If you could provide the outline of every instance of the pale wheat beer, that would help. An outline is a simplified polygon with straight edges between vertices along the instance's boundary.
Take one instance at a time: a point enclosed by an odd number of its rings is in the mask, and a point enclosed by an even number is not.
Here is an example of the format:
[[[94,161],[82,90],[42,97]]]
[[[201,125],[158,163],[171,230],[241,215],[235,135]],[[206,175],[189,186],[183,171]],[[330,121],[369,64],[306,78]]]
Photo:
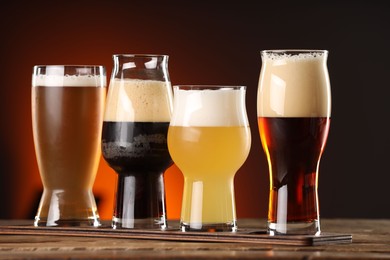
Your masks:
[[[236,173],[246,160],[251,146],[251,138],[245,105],[245,87],[214,86],[175,86],[174,91],[174,110],[168,133],[168,143],[169,151],[173,160],[183,173],[185,179],[181,215],[181,231],[233,231],[237,230],[233,180]]]
[[[34,224],[38,226],[77,226],[84,225],[99,226],[99,217],[92,190],[101,154],[100,148],[102,124],[106,91],[105,69],[101,66],[35,66],[32,81],[32,112],[33,132],[36,155],[40,174],[44,189]]]
[[[171,86],[167,72],[167,56],[163,55],[114,55],[114,71],[111,78],[104,117],[102,137],[102,153],[105,160],[118,175],[112,223],[113,228],[131,228],[154,229],[158,228],[165,229],[167,225],[167,216],[165,204],[164,171],[173,163],[168,151],[167,142],[167,134],[172,112],[172,93]]]
[[[320,161],[326,142],[330,125],[331,103],[330,83],[326,63],[328,52],[317,50],[292,50],[290,51],[261,51],[261,57],[263,62],[259,80],[257,110],[258,114],[258,125],[263,148],[267,157],[269,167],[270,185],[268,220],[268,231],[272,234],[320,234],[318,191],[318,176]]]

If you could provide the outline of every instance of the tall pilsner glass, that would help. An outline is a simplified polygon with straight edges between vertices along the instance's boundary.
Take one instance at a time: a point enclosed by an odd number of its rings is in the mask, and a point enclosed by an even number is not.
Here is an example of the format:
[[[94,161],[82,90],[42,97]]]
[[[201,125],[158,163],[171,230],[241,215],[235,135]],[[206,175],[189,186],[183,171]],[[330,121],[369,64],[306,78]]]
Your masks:
[[[163,229],[167,227],[164,183],[163,172],[172,164],[167,145],[167,133],[172,111],[172,91],[168,71],[168,55],[128,55],[113,55],[114,66],[109,87],[103,125],[102,142],[102,149],[103,157],[118,175],[112,224],[113,228],[154,228]]]
[[[330,125],[331,103],[331,95],[330,84],[326,62],[328,53],[326,50],[266,50],[261,52],[262,66],[259,80],[257,106],[259,132],[263,148],[268,159],[270,182],[268,221],[268,230],[270,234],[320,234],[320,226],[318,196],[318,176],[320,161],[326,142]]]
[[[251,135],[245,107],[245,97],[246,87],[242,86],[174,86],[174,110],[168,133],[168,144],[170,153],[174,161],[183,173],[185,182],[183,196],[180,227],[182,231],[236,231],[237,229],[234,193],[234,177],[237,171],[244,163],[248,155],[251,144]]]
[[[34,223],[35,226],[100,226],[99,217],[92,189],[99,163],[101,154],[100,146],[104,105],[106,94],[106,72],[104,66],[52,65],[45,66],[35,66],[32,78],[32,117],[34,142],[38,165],[44,189]]]

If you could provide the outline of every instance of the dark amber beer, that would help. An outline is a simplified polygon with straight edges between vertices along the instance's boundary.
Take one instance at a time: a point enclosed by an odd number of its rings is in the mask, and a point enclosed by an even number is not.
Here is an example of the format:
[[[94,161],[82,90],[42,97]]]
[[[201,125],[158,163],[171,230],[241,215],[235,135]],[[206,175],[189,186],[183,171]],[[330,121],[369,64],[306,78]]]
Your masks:
[[[35,66],[34,71],[32,93],[32,111],[34,142],[38,165],[44,189],[39,208],[35,220],[35,226],[73,226],[88,225],[99,226],[99,217],[92,190],[100,159],[101,152],[100,147],[106,88],[105,69],[100,66]]]
[[[172,91],[168,75],[164,74],[166,70],[167,55],[114,55],[115,67],[111,78],[103,123],[102,140],[102,153],[105,160],[117,174],[117,183],[112,221],[113,228],[131,228],[154,229],[159,228],[163,229],[167,228],[164,182],[164,171],[173,163],[168,151],[167,140],[167,133],[172,111]]]
[[[321,156],[328,134],[330,119],[325,117],[319,118],[282,118],[260,117],[258,122],[260,131],[260,135],[263,142],[268,161],[272,162],[270,171],[274,174],[270,175],[271,183],[268,220],[272,223],[277,223],[280,208],[282,203],[286,208],[289,222],[300,222],[313,221],[317,220],[319,214],[318,210],[317,191],[317,172],[318,162]]]
[[[320,234],[318,191],[318,176],[320,160],[327,140],[330,123],[330,87],[328,73],[326,67],[327,51],[291,51],[265,51],[261,52],[263,63],[260,76],[258,98],[258,123],[260,136],[269,166],[270,186],[268,220],[268,231],[272,234]]]

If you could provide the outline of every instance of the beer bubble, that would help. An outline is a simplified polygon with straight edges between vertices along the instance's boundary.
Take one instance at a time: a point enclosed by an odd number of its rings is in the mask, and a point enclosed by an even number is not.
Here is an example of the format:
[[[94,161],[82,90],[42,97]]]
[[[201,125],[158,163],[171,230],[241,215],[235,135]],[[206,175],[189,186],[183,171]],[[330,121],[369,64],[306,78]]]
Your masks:
[[[123,140],[116,141],[110,142],[103,142],[102,147],[106,159],[127,158],[141,158],[145,157],[145,154],[150,153],[151,149],[156,149],[155,144],[160,144],[164,145],[167,141],[166,134],[156,134],[146,135],[140,134],[142,135],[135,136],[131,142]]]
[[[326,54],[322,52],[317,52],[313,51],[313,52],[302,53],[294,54],[285,53],[285,52],[278,54],[280,53],[274,52],[264,52],[263,51],[262,56],[264,60],[275,61],[293,62],[298,61],[310,60],[323,57]]]
[[[171,92],[172,92],[170,82],[166,82],[153,80],[123,79],[124,80],[112,79],[109,88],[106,109],[104,119],[105,121],[120,122],[170,122],[172,107]]]
[[[262,52],[262,69],[260,75],[258,91],[257,113],[259,117],[323,117],[330,116],[331,105],[330,85],[328,73],[326,66],[326,53],[314,52],[295,54],[282,53]]]
[[[48,87],[93,87],[100,86],[105,87],[106,78],[99,75],[38,75],[33,77],[32,84],[33,87],[41,86]]]

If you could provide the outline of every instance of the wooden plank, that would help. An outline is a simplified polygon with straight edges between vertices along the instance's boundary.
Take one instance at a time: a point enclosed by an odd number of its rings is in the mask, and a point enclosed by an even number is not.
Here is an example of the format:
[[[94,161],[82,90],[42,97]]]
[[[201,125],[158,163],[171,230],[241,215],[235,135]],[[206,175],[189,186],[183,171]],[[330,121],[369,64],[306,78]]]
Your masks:
[[[90,227],[35,227],[28,225],[10,225],[6,226],[0,226],[0,234],[17,235],[45,235],[68,236],[93,237],[113,238],[134,239],[145,239],[152,240],[175,241],[210,242],[253,243],[275,245],[284,245],[307,246],[335,244],[352,242],[352,235],[348,234],[328,233],[324,233],[318,236],[311,235],[307,236],[303,235],[285,235],[271,236],[267,234],[265,230],[248,228],[240,230],[236,232],[182,232],[175,228],[171,228],[166,230],[152,230],[130,229],[116,229],[106,226],[96,228]]]

